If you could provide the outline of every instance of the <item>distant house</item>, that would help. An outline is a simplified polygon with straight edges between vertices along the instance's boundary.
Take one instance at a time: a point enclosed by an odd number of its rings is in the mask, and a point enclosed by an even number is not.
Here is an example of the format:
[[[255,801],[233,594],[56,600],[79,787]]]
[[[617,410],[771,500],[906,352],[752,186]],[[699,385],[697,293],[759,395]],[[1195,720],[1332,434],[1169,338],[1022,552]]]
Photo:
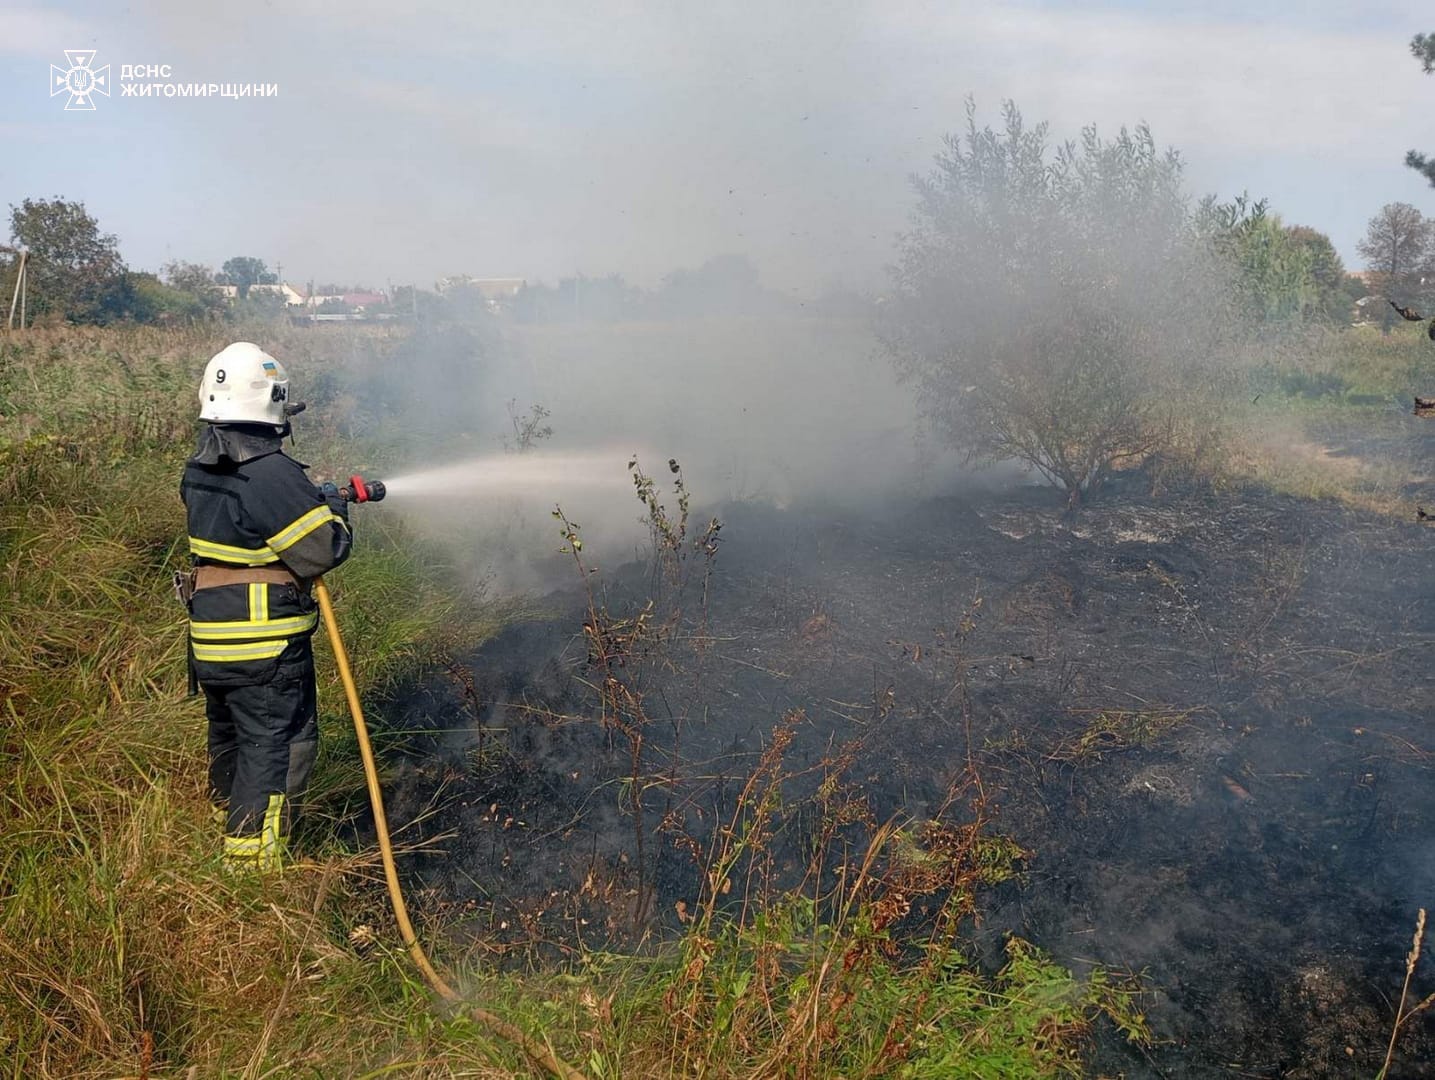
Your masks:
[[[389,321],[398,317],[392,312],[379,310],[390,305],[390,296],[384,291],[355,289],[348,291],[314,292],[303,299],[303,313],[290,313],[291,321],[298,325],[310,325],[320,323]],[[327,288],[336,290],[342,288],[331,285]]]
[[[343,304],[358,313],[362,313],[368,309],[388,304],[388,298],[383,292],[352,292],[343,294],[340,299]]]
[[[286,306],[304,306],[307,302],[306,296],[286,283],[277,284],[254,284],[249,287],[249,296],[276,295],[282,298]],[[233,301],[239,297],[239,286],[226,284],[215,287],[226,300]]]
[[[477,278],[467,275],[453,275],[440,279],[436,284],[436,291],[441,295],[460,289],[474,289],[481,295],[490,309],[497,311],[507,307],[526,285],[526,280],[521,278]]]

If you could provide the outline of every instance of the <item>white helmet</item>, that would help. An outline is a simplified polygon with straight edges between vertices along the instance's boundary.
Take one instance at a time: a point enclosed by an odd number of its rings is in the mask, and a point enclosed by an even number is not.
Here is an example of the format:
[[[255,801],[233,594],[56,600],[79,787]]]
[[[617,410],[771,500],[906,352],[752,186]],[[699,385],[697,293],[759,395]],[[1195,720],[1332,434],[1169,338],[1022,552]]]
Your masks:
[[[229,345],[211,359],[205,370],[199,393],[201,409],[200,419],[216,423],[258,423],[281,427],[287,423],[288,380],[284,365],[251,342],[237,342]]]

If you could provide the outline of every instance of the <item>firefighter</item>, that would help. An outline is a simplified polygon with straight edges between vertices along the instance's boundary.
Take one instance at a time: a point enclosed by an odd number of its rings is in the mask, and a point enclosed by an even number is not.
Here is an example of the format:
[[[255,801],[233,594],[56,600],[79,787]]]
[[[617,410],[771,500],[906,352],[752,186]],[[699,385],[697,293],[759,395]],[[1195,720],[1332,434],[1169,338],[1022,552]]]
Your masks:
[[[194,569],[177,583],[189,610],[191,692],[203,688],[208,724],[209,786],[217,817],[224,821],[224,856],[234,866],[273,872],[281,867],[284,842],[316,757],[318,739],[315,674],[311,641],[318,619],[311,580],[344,562],[352,550],[346,503],[332,483],[317,488],[305,475],[306,466],[281,451],[293,415],[304,407],[289,403],[289,380],[282,364],[253,343],[236,342],[215,355],[206,366],[199,393],[201,426],[196,451],[186,464],[181,484]]]

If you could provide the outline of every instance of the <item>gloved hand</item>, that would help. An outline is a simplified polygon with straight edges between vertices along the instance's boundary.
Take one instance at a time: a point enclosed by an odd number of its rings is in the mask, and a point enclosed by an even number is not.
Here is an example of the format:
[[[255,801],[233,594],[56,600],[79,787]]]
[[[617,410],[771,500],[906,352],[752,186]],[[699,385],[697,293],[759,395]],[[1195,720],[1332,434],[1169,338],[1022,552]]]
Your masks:
[[[347,522],[348,502],[341,495],[338,487],[331,481],[325,481],[319,486],[319,490],[332,510]]]

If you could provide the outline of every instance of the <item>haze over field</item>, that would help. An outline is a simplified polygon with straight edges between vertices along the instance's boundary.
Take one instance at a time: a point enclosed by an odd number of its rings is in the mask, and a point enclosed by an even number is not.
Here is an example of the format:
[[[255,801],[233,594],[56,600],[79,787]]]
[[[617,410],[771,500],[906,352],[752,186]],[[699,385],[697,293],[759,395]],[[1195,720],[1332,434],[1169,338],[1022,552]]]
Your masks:
[[[1009,96],[1064,139],[1093,121],[1107,134],[1145,119],[1160,142],[1184,152],[1192,190],[1266,195],[1287,220],[1328,231],[1349,266],[1370,209],[1390,201],[1419,201],[1424,181],[1398,162],[1426,127],[1427,87],[1406,46],[1426,7],[1413,3],[1287,5],[1276,3],[844,3],[604,5],[291,2],[272,6],[4,2],[0,4],[0,97],[10,105],[1,121],[0,192],[81,199],[119,239],[132,266],[152,270],[174,257],[215,264],[237,251],[252,251],[289,277],[421,284],[453,272],[536,279],[619,272],[642,285],[726,251],[748,254],[770,286],[808,296],[834,285],[877,288],[911,204],[907,175],[927,170],[945,132],[961,127],[963,98],[973,94],[987,117]],[[48,66],[75,49],[96,49],[95,65],[170,64],[174,81],[278,83],[278,98],[249,100],[100,98],[94,113],[66,112],[47,92]]]
[[[0,461],[0,1056],[17,1076],[528,1076],[527,1057],[558,1077],[981,1076],[1404,1076],[1435,1063],[1431,771],[1435,349],[1435,34],[1428,3],[844,0],[194,3],[0,1]],[[278,458],[193,458],[197,385],[258,456],[287,417],[313,482],[369,478],[348,532]],[[214,816],[229,768],[272,780],[248,810]],[[323,745],[298,823],[282,837],[312,745],[316,702]],[[381,910],[372,844],[384,849],[394,918]],[[430,1015],[424,981],[467,1007]]]

